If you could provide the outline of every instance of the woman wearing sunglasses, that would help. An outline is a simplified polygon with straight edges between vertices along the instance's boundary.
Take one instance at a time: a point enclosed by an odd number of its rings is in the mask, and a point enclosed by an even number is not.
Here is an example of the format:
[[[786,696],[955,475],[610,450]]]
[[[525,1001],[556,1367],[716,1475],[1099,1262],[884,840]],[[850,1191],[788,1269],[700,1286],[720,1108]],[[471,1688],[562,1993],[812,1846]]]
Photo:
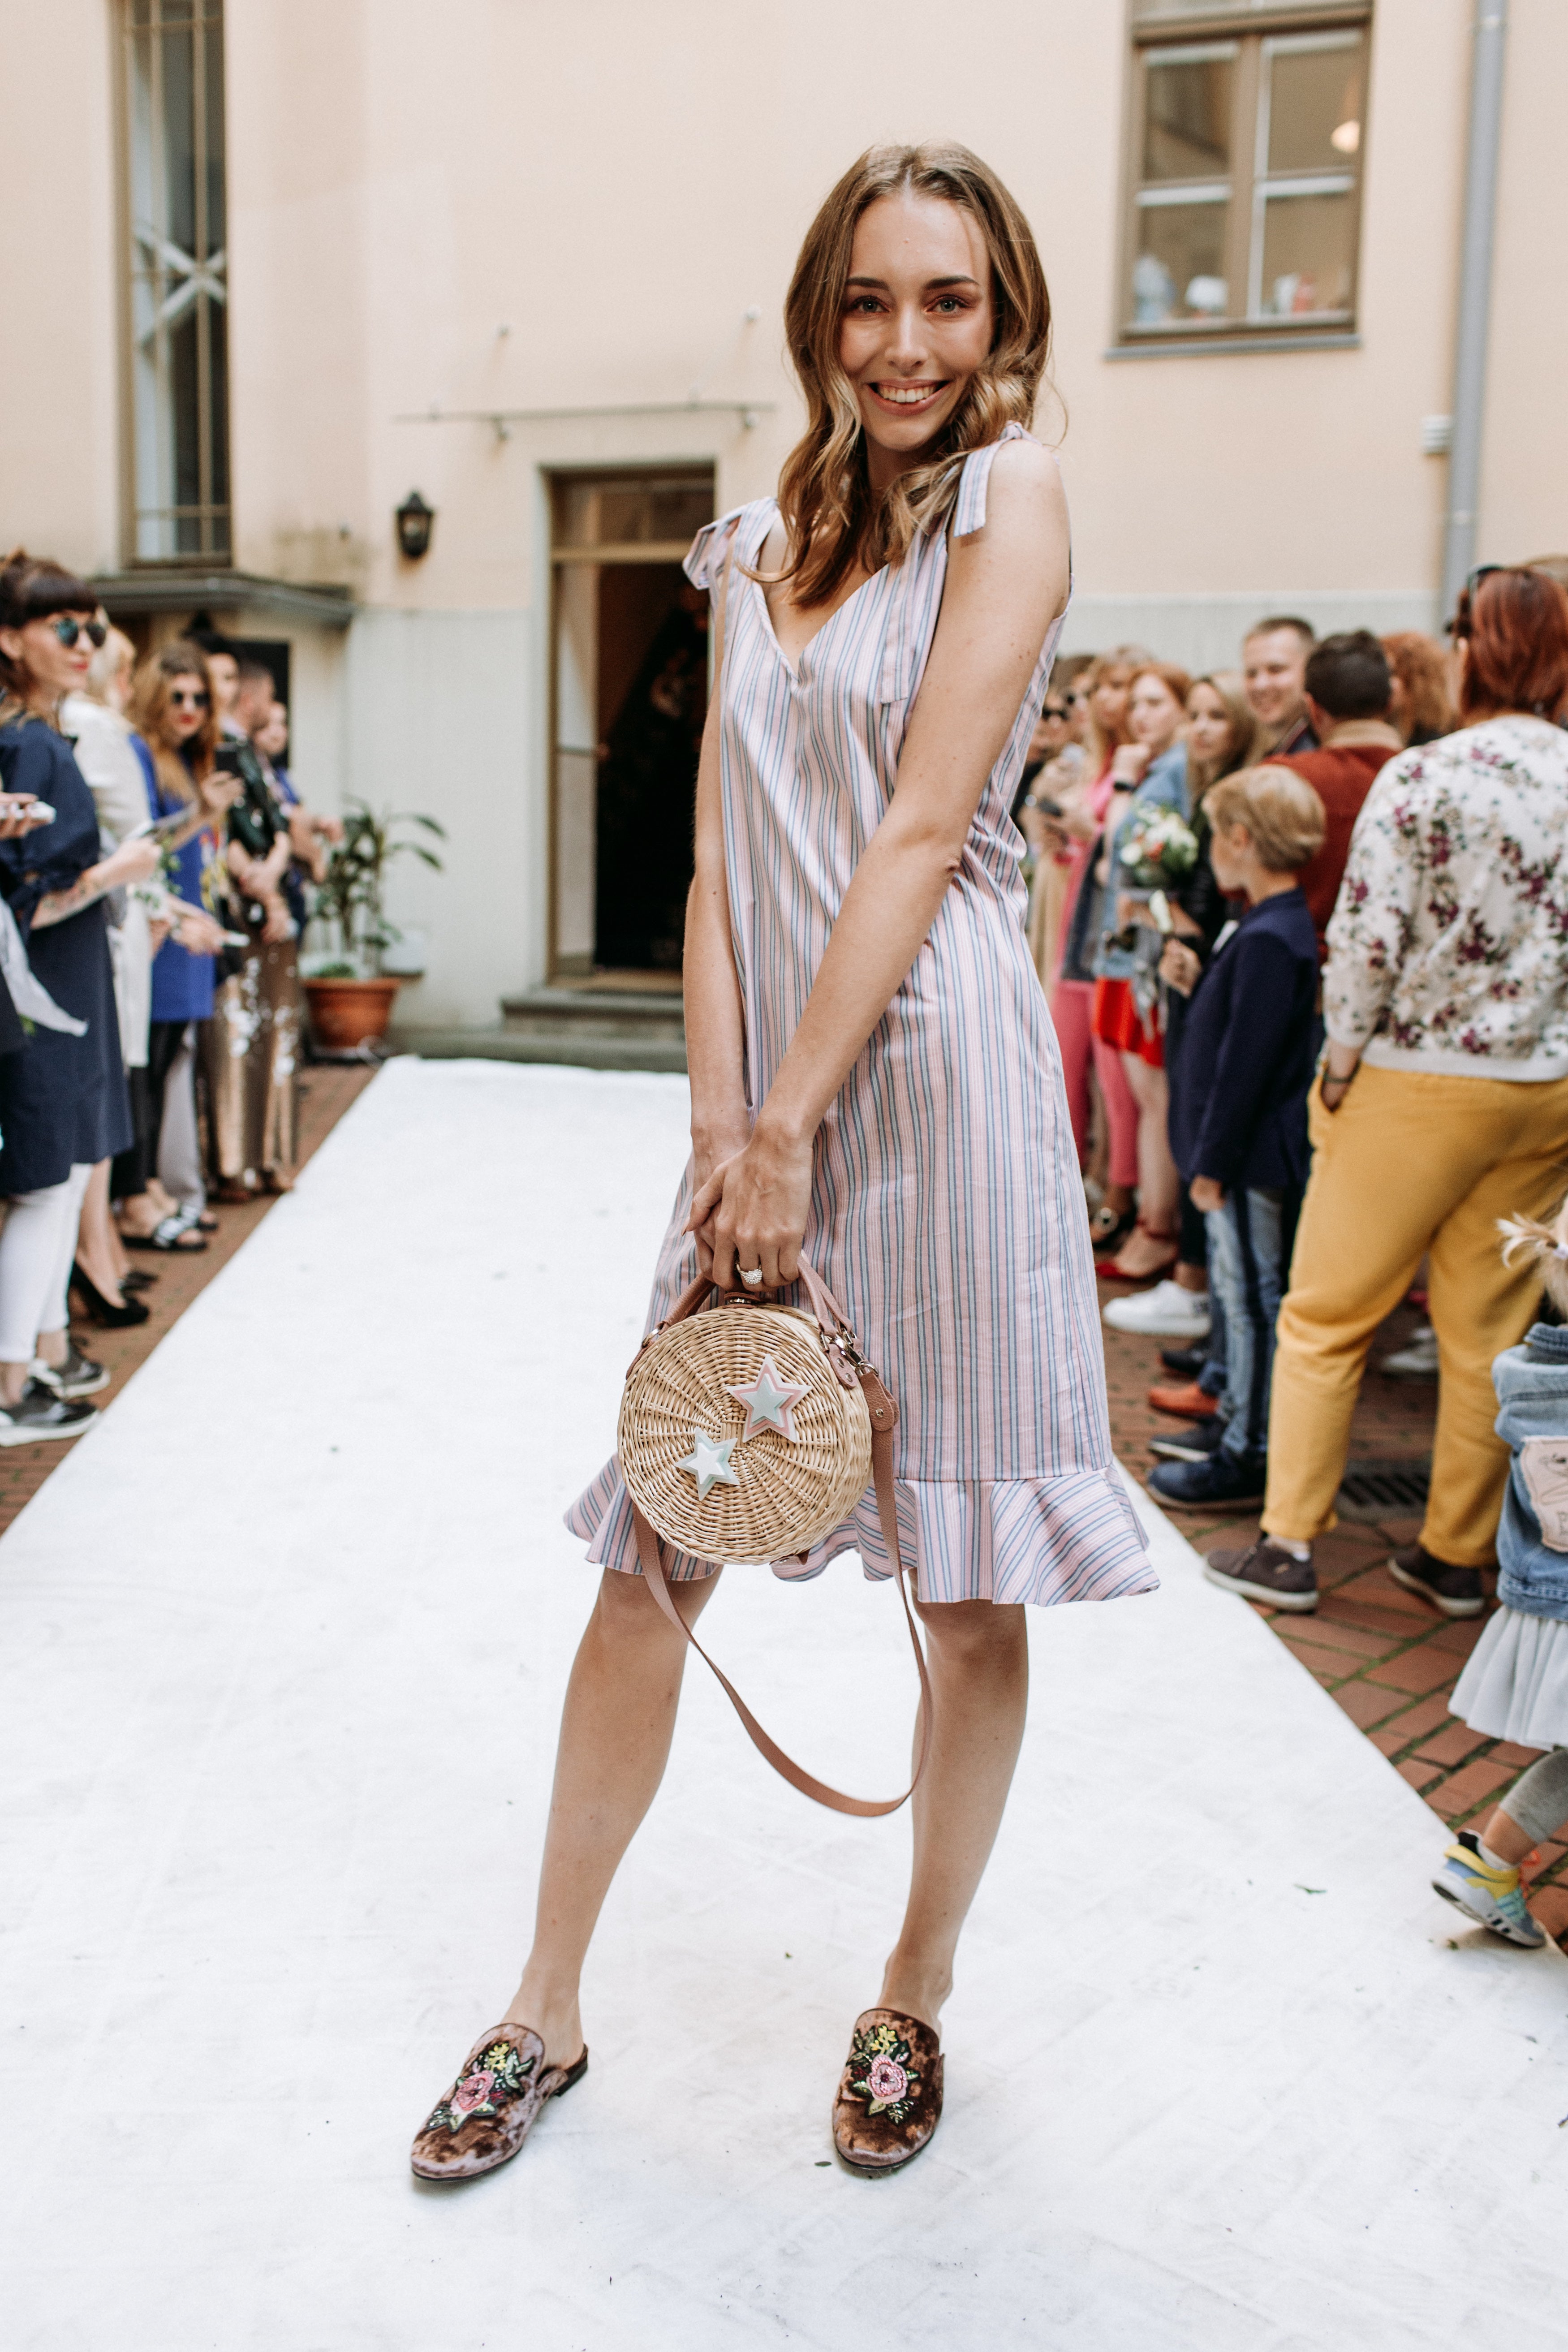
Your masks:
[[[105,637],[93,591],[61,567],[18,552],[0,566],[0,782],[8,794],[32,794],[51,812],[48,822],[0,843],[0,888],[26,948],[27,964],[52,1011],[37,1018],[26,1049],[0,1059],[0,1192],[11,1203],[0,1242],[0,1445],[68,1436],[90,1420],[92,1408],[30,1375],[35,1356],[71,1385],[72,1357],[67,1327],[67,1297],[82,1200],[94,1166],[127,1146],[132,1129],[102,898],[106,890],[147,880],[159,866],[159,850],[147,839],[127,841],[108,858],[101,857],[96,807],[57,717],[63,698],[84,685],[92,653]]]
[[[223,885],[221,835],[241,782],[215,766],[220,734],[216,701],[206,657],[193,642],[165,645],[137,674],[132,706],[150,805],[159,817],[189,809],[192,823],[168,844],[168,866],[175,912],[153,965],[148,1058],[149,1167],[172,1209],[156,1207],[152,1196],[124,1203],[121,1230],[132,1248],[191,1255],[206,1249],[205,1191],[194,1094],[198,1026],[213,1015],[217,958],[226,949],[226,932],[212,912]]]

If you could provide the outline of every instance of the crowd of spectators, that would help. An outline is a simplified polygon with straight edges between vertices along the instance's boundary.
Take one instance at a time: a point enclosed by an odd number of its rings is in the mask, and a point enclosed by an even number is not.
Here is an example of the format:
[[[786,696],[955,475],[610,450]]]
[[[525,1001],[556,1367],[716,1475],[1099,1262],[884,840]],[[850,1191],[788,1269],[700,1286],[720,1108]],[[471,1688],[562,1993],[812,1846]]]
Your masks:
[[[288,720],[269,669],[209,629],[138,657],[132,641],[108,623],[90,587],[60,565],[17,552],[0,564],[0,1445],[75,1436],[90,1422],[110,1376],[70,1337],[70,1297],[101,1328],[145,1322],[156,1271],[133,1258],[205,1252],[217,1225],[213,1207],[292,1184],[301,1030],[297,960],[306,877],[318,877],[339,824],[302,809],[282,765]]]
[[[1137,646],[1058,666],[1016,812],[1031,854],[1031,940],[1055,1018],[1110,1326],[1161,1342],[1163,1362],[1150,1401],[1173,1425],[1154,1445],[1150,1489],[1177,1511],[1258,1517],[1257,1541],[1210,1555],[1210,1580],[1281,1609],[1316,1607],[1313,1540],[1332,1526],[1356,1397],[1377,1328],[1422,1278],[1431,1322],[1393,1368],[1432,1372],[1439,1383],[1429,1503],[1418,1542],[1394,1554],[1390,1572],[1447,1616],[1480,1614],[1510,1462],[1493,1425],[1492,1360],[1522,1340],[1540,1300],[1540,1272],[1500,1252],[1498,1221],[1555,1214],[1568,1167],[1568,604],[1558,564],[1547,560],[1473,575],[1447,637],[1350,630],[1319,639],[1300,617],[1267,615],[1245,639],[1239,669],[1194,678]]]

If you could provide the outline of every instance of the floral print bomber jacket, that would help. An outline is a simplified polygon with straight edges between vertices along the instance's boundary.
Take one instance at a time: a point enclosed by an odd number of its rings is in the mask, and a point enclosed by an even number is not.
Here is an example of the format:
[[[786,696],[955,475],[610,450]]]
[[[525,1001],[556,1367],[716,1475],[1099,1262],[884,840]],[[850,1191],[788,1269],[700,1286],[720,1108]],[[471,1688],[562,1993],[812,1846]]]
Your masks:
[[[1370,1066],[1430,1073],[1542,1082],[1568,1076],[1568,734],[1542,719],[1509,717],[1489,720],[1396,756],[1377,776],[1358,816],[1342,883],[1329,929],[1322,1009],[1330,1039],[1360,1049]]]

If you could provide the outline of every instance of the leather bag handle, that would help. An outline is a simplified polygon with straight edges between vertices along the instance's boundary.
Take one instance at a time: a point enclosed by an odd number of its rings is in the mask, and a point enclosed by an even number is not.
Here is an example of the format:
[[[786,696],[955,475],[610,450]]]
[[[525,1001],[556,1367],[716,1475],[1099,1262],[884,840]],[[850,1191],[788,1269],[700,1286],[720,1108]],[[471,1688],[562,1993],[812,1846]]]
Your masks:
[[[654,1601],[709,1667],[727,1695],[754,1746],[775,1770],[798,1791],[831,1810],[858,1817],[879,1817],[896,1811],[909,1800],[923,1771],[929,1752],[933,1703],[927,1666],[910,1602],[899,1538],[892,1462],[892,1433],[898,1419],[898,1405],[874,1369],[863,1361],[847,1316],[823,1281],[803,1257],[798,1274],[830,1346],[841,1341],[834,1369],[858,1381],[871,1419],[873,1482],[883,1543],[892,1562],[919,1676],[921,1694],[915,1764],[910,1785],[900,1796],[883,1801],[858,1799],[837,1790],[808,1773],[782,1749],[755,1717],[731,1683],[702,1646],[677,1608],[668,1586],[658,1537],[634,1501],[632,1508],[640,1564]],[[662,1330],[699,1311],[715,1288],[710,1276],[696,1278],[657,1329]]]

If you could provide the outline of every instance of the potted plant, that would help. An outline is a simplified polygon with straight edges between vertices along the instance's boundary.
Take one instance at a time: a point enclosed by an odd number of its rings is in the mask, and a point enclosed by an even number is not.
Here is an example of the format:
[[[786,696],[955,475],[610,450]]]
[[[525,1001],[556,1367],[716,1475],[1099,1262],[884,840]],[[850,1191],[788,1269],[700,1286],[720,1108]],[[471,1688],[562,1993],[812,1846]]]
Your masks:
[[[385,912],[384,894],[387,871],[397,856],[411,853],[434,870],[442,871],[441,858],[425,844],[398,831],[413,825],[443,841],[445,829],[431,816],[373,811],[366,803],[354,800],[344,818],[342,838],[331,850],[324,876],[315,887],[312,914],[336,932],[336,949],[311,960],[302,977],[315,1040],[323,1052],[352,1052],[384,1035],[400,979],[381,974],[381,955],[401,934]]]

